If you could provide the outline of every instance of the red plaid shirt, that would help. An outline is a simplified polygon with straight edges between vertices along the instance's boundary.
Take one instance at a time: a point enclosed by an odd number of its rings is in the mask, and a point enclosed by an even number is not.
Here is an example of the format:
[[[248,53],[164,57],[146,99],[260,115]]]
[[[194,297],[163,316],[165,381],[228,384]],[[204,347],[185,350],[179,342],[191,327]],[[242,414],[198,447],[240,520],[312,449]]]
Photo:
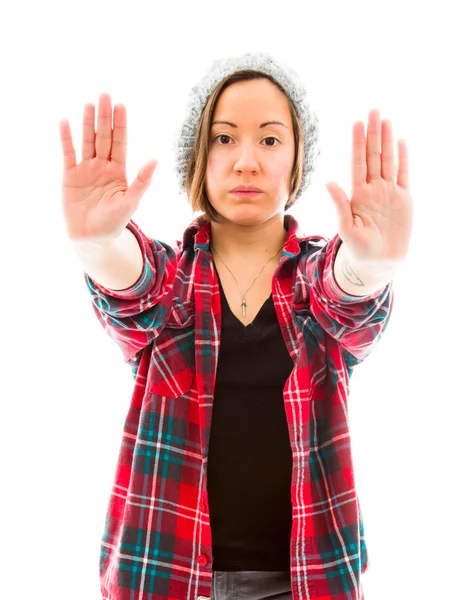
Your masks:
[[[103,600],[196,600],[211,597],[212,567],[212,540],[207,499],[207,461],[221,326],[220,290],[209,247],[211,226],[201,217],[192,222],[174,246],[147,237],[133,221],[127,225],[140,242],[145,264],[139,280],[129,289],[117,291],[106,289],[84,274],[96,315],[106,331],[119,346],[135,380],[106,517],[100,555],[100,581]],[[369,567],[360,505],[355,487],[348,419],[349,380],[354,366],[366,358],[385,330],[393,303],[392,283],[370,296],[358,297],[345,294],[333,278],[334,259],[342,240],[336,235],[331,241],[301,234],[295,217],[285,214],[285,229],[289,232],[272,283],[272,297],[283,337],[294,364],[283,393],[293,459],[292,496],[293,523],[290,556],[293,600],[362,600],[361,574]]]

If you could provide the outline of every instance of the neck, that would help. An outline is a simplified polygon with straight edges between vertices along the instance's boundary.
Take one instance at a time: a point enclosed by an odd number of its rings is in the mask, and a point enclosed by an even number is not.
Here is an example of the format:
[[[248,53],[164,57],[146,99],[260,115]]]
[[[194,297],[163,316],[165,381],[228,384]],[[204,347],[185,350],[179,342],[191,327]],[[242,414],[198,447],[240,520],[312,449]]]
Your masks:
[[[278,219],[270,219],[264,223],[249,226],[228,222],[218,223],[211,223],[211,239],[210,250],[215,249],[221,258],[226,261],[249,266],[258,265],[266,261],[283,246],[287,236],[287,232],[283,225],[283,214],[277,215]]]

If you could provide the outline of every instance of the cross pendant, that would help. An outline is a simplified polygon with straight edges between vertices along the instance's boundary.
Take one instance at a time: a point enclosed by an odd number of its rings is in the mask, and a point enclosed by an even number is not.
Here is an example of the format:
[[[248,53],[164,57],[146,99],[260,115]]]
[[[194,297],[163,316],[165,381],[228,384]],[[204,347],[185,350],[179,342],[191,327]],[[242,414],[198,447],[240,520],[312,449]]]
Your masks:
[[[242,308],[242,316],[245,316],[246,314],[246,302],[244,297],[243,297],[241,306]]]

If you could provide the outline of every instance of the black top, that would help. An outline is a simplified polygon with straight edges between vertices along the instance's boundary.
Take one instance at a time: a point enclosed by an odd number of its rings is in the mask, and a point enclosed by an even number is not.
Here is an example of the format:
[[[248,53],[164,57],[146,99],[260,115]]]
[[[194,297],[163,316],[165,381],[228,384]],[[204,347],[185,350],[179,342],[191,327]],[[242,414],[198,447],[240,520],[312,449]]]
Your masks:
[[[290,569],[290,540],[292,524],[291,488],[292,456],[282,392],[294,365],[284,342],[271,295],[266,301],[251,324],[246,326],[231,312],[220,281],[222,316],[221,339],[213,404],[213,411],[208,462],[208,490],[213,552],[213,570],[222,571],[256,570],[261,571],[281,571]]]

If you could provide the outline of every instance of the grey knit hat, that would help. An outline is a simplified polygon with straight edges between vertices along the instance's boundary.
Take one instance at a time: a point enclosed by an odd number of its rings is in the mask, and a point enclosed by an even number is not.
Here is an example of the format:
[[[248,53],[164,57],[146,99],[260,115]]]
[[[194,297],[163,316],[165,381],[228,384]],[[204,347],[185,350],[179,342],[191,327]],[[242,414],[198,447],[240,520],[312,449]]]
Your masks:
[[[302,125],[304,137],[304,162],[301,186],[293,202],[298,199],[309,185],[317,158],[320,153],[318,142],[318,120],[310,105],[305,88],[298,75],[293,69],[274,60],[270,53],[247,53],[239,57],[232,57],[215,60],[209,70],[199,83],[192,88],[189,94],[189,99],[184,120],[176,136],[173,148],[176,156],[176,173],[181,192],[185,191],[187,165],[193,146],[200,118],[203,110],[211,93],[224,78],[239,70],[249,69],[259,71],[272,77],[284,90],[293,103],[298,116]]]

